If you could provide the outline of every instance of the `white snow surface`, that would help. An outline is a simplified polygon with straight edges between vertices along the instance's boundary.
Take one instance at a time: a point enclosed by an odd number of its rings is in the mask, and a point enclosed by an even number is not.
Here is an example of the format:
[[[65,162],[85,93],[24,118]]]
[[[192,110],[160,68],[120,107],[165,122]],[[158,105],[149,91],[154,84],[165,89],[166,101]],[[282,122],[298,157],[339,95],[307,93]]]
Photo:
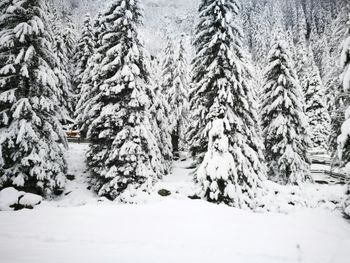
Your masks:
[[[230,208],[223,205],[219,206],[201,201],[167,199],[163,202],[141,205],[116,205],[112,204],[90,205],[79,207],[58,208],[51,207],[34,210],[28,210],[16,213],[4,212],[0,213],[0,246],[1,262],[12,263],[20,263],[103,262],[134,262],[146,262],[155,263],[159,262],[178,263],[209,262],[274,263],[280,262],[335,263],[346,263],[348,259],[348,251],[350,243],[350,224],[341,218],[339,214],[320,209],[311,210],[306,209],[287,215],[274,213],[264,214]]]
[[[23,197],[21,199],[20,197],[19,204],[20,204],[27,207],[33,207],[40,204],[41,203],[43,198],[40,196],[35,194],[29,193],[25,193]]]
[[[0,211],[5,211],[7,210],[10,211],[14,209],[10,207],[11,205],[17,204],[20,196],[23,196],[24,192],[17,191],[15,188],[11,187],[7,188],[6,188],[1,191],[0,192]]]
[[[195,193],[195,189],[192,179],[191,161],[179,161],[174,164],[173,174],[166,177],[154,187],[153,193],[149,196],[139,194],[136,198],[137,204],[122,204],[96,197],[88,188],[88,176],[84,162],[84,153],[87,149],[87,144],[71,144],[66,157],[69,164],[69,174],[74,175],[76,179],[68,182],[66,191],[62,197],[56,200],[45,201],[33,210],[9,211],[0,212],[0,262],[9,263],[64,263],[68,262],[137,263],[156,263],[160,262],[175,263],[197,263],[228,262],[251,263],[303,262],[308,263],[347,263],[350,244],[350,222],[345,219],[335,203],[340,202],[345,190],[345,186],[335,185],[306,185],[300,189],[278,186],[272,183],[268,187],[273,190],[265,197],[267,206],[273,206],[272,212],[253,212],[249,210],[242,210],[222,205],[216,205],[200,200],[191,200],[186,197]],[[158,195],[159,189],[171,190],[172,194],[166,198]],[[285,205],[287,198],[292,198],[295,206]],[[303,200],[299,206],[298,201]],[[276,196],[275,192],[281,193]]]

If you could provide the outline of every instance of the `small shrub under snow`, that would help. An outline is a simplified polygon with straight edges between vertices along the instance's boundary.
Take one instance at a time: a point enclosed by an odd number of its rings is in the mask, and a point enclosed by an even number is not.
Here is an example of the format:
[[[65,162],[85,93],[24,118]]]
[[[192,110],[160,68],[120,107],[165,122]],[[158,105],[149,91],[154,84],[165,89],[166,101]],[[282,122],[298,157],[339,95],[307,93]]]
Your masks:
[[[25,208],[34,208],[34,207],[42,202],[42,197],[38,195],[22,192],[24,191],[19,191],[12,187],[11,187],[3,189],[0,193],[0,211],[8,211],[17,210]]]

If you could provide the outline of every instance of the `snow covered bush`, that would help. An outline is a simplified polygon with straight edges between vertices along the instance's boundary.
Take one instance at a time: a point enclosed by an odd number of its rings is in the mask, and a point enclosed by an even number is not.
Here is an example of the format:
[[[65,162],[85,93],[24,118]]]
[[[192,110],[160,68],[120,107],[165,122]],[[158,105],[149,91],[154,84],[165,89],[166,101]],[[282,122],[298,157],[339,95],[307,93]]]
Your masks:
[[[265,82],[263,88],[262,108],[261,112],[263,131],[265,143],[265,156],[268,163],[268,175],[273,180],[285,184],[291,184],[305,182],[309,177],[309,161],[307,157],[307,152],[310,145],[307,119],[304,112],[304,97],[302,93],[301,86],[297,83],[297,79],[290,56],[284,43],[278,42],[273,45],[269,55],[269,63],[265,75]]]
[[[226,134],[230,132],[230,126],[227,119],[220,119],[218,118],[209,123],[207,127],[209,140],[208,146],[208,150],[201,165],[199,167],[197,173],[197,181],[201,184],[202,192],[201,196],[212,202],[219,203],[222,202],[237,207],[241,206],[241,200],[240,198],[242,193],[239,185],[238,184],[238,177],[234,159],[232,155],[229,151],[229,141]]]
[[[0,191],[0,211],[8,211],[17,210],[21,209],[26,208],[32,209],[33,208],[41,203],[43,198],[41,196],[29,193],[21,192],[23,191],[18,191],[14,188],[13,187],[9,187],[4,189]]]
[[[342,208],[344,186],[340,185],[332,185],[334,186],[309,183],[305,183],[298,185],[283,185],[268,181],[267,183],[268,193],[258,200],[259,207],[256,211],[266,212],[289,213],[304,208],[323,208],[329,210],[338,210]]]
[[[57,76],[55,72],[56,58],[52,52],[51,37],[46,17],[43,9],[45,4],[40,0],[14,0],[9,2],[7,7],[0,17],[0,189],[11,186],[18,189],[43,195],[48,195],[63,188],[65,184],[66,163],[63,157],[63,148],[67,145],[64,133],[59,121],[62,117],[59,99],[60,93]]]
[[[208,144],[210,139],[206,131],[213,121],[217,119],[225,119],[225,125],[229,154],[233,155],[237,176],[237,181],[233,180],[233,173],[231,168],[224,171],[230,174],[221,174],[220,178],[227,179],[227,183],[220,181],[225,187],[212,187],[203,185],[208,200],[221,200],[233,205],[237,205],[236,196],[240,192],[234,193],[232,189],[239,186],[242,190],[241,198],[243,206],[255,207],[255,201],[262,191],[265,178],[265,170],[262,152],[263,147],[258,126],[258,118],[256,110],[256,103],[250,83],[250,71],[242,47],[242,32],[234,22],[238,16],[241,8],[237,1],[205,0],[200,2],[199,13],[199,20],[196,28],[194,45],[196,54],[192,64],[192,80],[193,88],[190,94],[190,105],[191,117],[189,131],[189,141],[191,153],[199,165],[205,158],[205,163],[213,163],[209,160],[213,146]],[[215,169],[206,169],[205,175],[210,179],[217,176]],[[195,177],[203,177],[201,172]],[[225,189],[228,184],[230,190]],[[215,144],[213,137],[211,141]]]
[[[154,94],[150,82],[145,53],[138,37],[137,28],[141,21],[141,12],[138,0],[115,0],[110,8],[104,15],[106,30],[101,36],[101,44],[97,52],[102,55],[93,84],[97,92],[92,99],[94,109],[88,114],[92,120],[88,128],[87,137],[91,142],[88,154],[88,164],[93,176],[92,185],[99,195],[113,200],[117,198],[123,199],[136,194],[136,189],[141,188],[147,193],[156,180],[162,177],[164,171],[163,158],[159,145],[156,121],[152,116],[150,108],[153,103]]]

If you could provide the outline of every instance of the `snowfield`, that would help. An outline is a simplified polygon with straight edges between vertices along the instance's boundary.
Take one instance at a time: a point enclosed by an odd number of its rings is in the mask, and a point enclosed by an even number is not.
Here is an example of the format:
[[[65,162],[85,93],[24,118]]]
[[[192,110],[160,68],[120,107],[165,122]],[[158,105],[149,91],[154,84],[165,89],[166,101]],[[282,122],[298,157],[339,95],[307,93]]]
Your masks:
[[[121,262],[180,263],[209,262],[274,263],[280,262],[335,263],[347,263],[350,244],[350,224],[341,218],[340,214],[320,209],[304,209],[288,215],[274,213],[262,214],[230,208],[222,205],[218,206],[201,201],[172,200],[142,205],[116,205],[108,204],[61,208],[57,209],[53,207],[15,213],[5,212],[0,213],[0,246],[1,262],[12,263],[20,263],[103,262]]]
[[[66,157],[69,163],[69,174],[74,175],[76,179],[69,181],[65,194],[57,200],[45,201],[33,210],[11,211],[0,212],[0,262],[9,263],[68,263],[72,262],[131,263],[156,263],[164,262],[184,263],[209,262],[268,263],[290,262],[301,263],[347,263],[350,245],[350,222],[343,218],[335,203],[340,200],[344,190],[344,186],[307,186],[308,198],[316,203],[310,207],[322,206],[316,200],[330,200],[323,204],[322,208],[307,208],[302,205],[284,210],[280,213],[274,212],[255,213],[220,205],[215,205],[199,200],[191,200],[186,197],[194,192],[189,161],[175,162],[174,173],[155,186],[154,194],[147,197],[139,196],[138,204],[119,204],[98,198],[87,188],[86,169],[84,163],[84,152],[88,149],[86,144],[72,144]],[[164,198],[157,194],[160,189],[170,190],[173,194]],[[283,195],[275,197],[275,206],[280,207],[283,201]]]

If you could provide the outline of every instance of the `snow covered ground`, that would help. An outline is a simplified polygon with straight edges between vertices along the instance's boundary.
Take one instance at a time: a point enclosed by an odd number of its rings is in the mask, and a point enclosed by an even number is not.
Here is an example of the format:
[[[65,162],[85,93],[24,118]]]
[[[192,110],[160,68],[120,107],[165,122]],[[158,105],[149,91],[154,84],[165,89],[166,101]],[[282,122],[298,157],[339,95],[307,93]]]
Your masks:
[[[297,194],[294,188],[284,189],[276,187],[267,197],[274,207],[284,208],[281,212],[255,213],[220,205],[215,205],[199,200],[191,200],[186,197],[194,193],[189,161],[178,162],[174,164],[174,172],[155,186],[154,193],[148,197],[139,197],[138,204],[118,204],[96,197],[88,188],[86,168],[84,164],[84,153],[88,146],[84,144],[71,144],[71,148],[67,155],[69,166],[69,174],[74,175],[75,179],[68,182],[66,193],[59,200],[45,201],[33,210],[11,211],[0,212],[0,262],[9,263],[30,263],[93,262],[148,263],[169,262],[183,263],[228,262],[251,263],[303,262],[308,263],[348,263],[350,244],[350,222],[343,218],[337,207],[343,195],[344,185],[305,185]],[[297,199],[297,195],[302,195],[308,205],[290,205],[288,209],[283,206],[287,197]],[[157,192],[165,188],[173,193],[167,197],[160,197]]]

